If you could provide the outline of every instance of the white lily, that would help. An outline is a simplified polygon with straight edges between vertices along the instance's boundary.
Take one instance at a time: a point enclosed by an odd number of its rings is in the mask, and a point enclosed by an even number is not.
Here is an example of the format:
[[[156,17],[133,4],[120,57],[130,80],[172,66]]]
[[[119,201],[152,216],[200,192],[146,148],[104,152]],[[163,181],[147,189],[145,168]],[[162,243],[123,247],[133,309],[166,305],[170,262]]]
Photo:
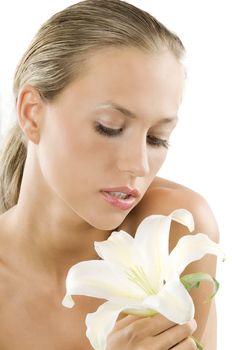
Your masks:
[[[184,284],[180,279],[180,275],[188,264],[201,258],[206,254],[218,255],[222,253],[217,243],[210,240],[205,234],[187,235],[181,238],[175,247],[169,255],[169,233],[172,220],[187,226],[191,233],[194,229],[194,221],[191,213],[184,209],[177,209],[167,216],[161,215],[152,215],[145,218],[138,227],[134,238],[125,231],[114,231],[107,240],[100,242],[95,242],[95,249],[102,260],[83,261],[71,267],[68,273],[66,281],[66,295],[63,300],[62,304],[67,307],[72,307],[74,303],[71,295],[84,295],[108,300],[100,306],[96,312],[88,314],[86,318],[87,330],[86,334],[93,348],[97,350],[106,350],[107,337],[113,328],[120,312],[144,316],[153,315],[158,312],[178,324],[182,324],[194,318],[194,304],[186,288],[192,284],[186,280]]]

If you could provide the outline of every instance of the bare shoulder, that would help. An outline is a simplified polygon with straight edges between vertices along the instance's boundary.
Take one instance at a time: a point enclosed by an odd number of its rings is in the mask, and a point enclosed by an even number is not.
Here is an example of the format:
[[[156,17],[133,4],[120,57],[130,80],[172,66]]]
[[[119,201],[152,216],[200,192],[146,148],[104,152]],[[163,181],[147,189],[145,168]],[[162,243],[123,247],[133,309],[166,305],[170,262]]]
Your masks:
[[[214,241],[219,241],[219,231],[215,217],[207,200],[199,193],[183,185],[160,177],[156,177],[150,186],[142,199],[133,210],[130,220],[132,220],[134,228],[147,216],[154,214],[158,214],[169,215],[174,209],[184,208],[191,212],[194,218],[195,226],[195,231],[207,233]],[[180,224],[174,224],[180,229],[176,231],[177,237],[175,238],[179,239],[179,236],[183,234],[183,229],[181,230]]]

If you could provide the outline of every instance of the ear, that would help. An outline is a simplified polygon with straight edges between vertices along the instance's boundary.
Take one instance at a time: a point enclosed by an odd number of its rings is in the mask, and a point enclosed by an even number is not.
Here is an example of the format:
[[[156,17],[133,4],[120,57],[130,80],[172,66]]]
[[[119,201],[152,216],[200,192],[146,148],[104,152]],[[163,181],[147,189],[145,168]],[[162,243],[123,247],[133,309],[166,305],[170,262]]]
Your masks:
[[[40,139],[40,135],[42,123],[44,103],[37,89],[30,85],[26,85],[22,87],[18,96],[17,105],[18,120],[21,128],[28,140],[32,141],[34,144],[38,144]]]

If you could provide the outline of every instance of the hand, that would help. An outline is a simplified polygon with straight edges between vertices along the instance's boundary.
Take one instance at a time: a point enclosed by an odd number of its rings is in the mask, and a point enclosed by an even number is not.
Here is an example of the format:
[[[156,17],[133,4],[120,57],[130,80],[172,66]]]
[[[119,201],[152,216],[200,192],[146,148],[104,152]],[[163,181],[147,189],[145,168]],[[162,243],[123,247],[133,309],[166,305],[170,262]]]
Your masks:
[[[194,320],[182,325],[178,325],[168,320],[160,314],[158,314],[152,317],[127,316],[117,322],[113,330],[109,335],[107,341],[107,350],[116,350],[120,349],[127,350],[166,350],[170,349],[175,350],[188,350],[197,349],[194,341],[190,337],[197,328],[196,321]]]

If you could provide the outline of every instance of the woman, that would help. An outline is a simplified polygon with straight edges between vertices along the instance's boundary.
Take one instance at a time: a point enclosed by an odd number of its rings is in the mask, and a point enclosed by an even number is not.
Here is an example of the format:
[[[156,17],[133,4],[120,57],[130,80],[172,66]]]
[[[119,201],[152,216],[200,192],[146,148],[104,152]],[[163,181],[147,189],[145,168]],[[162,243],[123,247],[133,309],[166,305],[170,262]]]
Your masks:
[[[180,39],[149,14],[125,2],[118,0],[86,0],[72,6],[55,15],[42,26],[18,66],[15,74],[14,89],[17,107],[18,121],[9,133],[1,152],[1,183],[0,250],[1,258],[0,273],[1,279],[0,348],[6,350],[53,349],[86,350],[92,349],[85,335],[85,318],[87,313],[94,311],[103,301],[86,297],[78,297],[78,309],[68,310],[61,305],[65,292],[65,278],[70,267],[79,261],[97,258],[92,242],[106,239],[113,230],[122,229],[133,235],[139,223],[147,216],[153,214],[168,214],[176,208],[185,208],[193,214],[196,226],[195,232],[206,232],[214,241],[218,241],[218,228],[211,210],[202,196],[186,187],[156,176],[167,155],[169,137],[177,123],[177,113],[181,102],[185,78],[185,72],[182,62],[184,48]],[[180,350],[197,348],[190,336],[194,335],[204,343],[205,349],[216,350],[216,320],[214,303],[203,304],[210,291],[210,285],[191,292],[196,308],[195,321],[179,326],[160,316],[145,318],[121,315],[108,339],[107,350],[124,349],[171,349]],[[215,275],[216,258],[208,256],[190,265],[184,273],[203,271]],[[171,228],[170,249],[186,231],[180,224],[173,223]]]

